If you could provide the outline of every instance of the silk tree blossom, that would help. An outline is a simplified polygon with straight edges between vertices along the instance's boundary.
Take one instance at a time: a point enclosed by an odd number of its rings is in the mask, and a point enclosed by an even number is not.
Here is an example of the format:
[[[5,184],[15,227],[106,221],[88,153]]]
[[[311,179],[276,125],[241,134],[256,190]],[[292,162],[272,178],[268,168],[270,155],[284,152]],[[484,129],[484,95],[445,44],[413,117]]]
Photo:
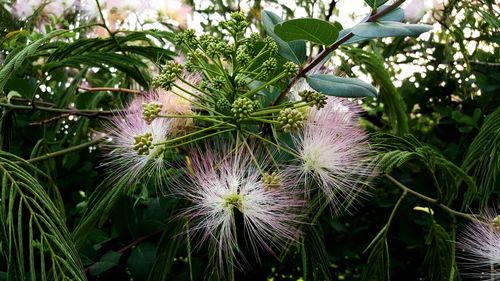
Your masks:
[[[113,177],[117,179],[127,176],[131,182],[133,180],[154,178],[161,183],[161,175],[166,164],[163,158],[163,154],[164,148],[159,145],[155,145],[166,141],[169,135],[172,126],[170,120],[163,118],[157,118],[148,124],[143,118],[141,110],[141,105],[142,99],[136,99],[124,112],[114,117],[110,125],[108,125],[107,132],[110,138],[110,143],[107,147],[111,150],[106,156],[106,160],[103,166],[107,166],[114,173]],[[156,96],[151,95],[145,99],[149,101],[157,99]]]
[[[24,19],[34,14],[38,11],[42,17],[53,16],[60,17],[64,16],[64,13],[75,6],[76,2],[75,0],[54,0],[50,1],[38,0],[17,0],[13,7],[13,13],[17,18]]]
[[[299,175],[306,187],[306,194],[309,195],[311,186],[317,185],[336,212],[341,212],[345,203],[354,200],[356,196],[365,192],[364,188],[369,182],[368,177],[374,174],[373,152],[367,139],[367,134],[358,126],[358,120],[360,108],[353,103],[347,100],[333,97],[329,97],[326,106],[321,109],[311,108],[304,128],[298,133],[292,136],[298,156],[298,162],[288,167],[290,173]]]
[[[188,23],[188,19],[192,14],[192,7],[179,0],[153,0],[149,2],[149,3],[157,18],[160,19],[169,19],[177,22],[179,26],[183,28],[187,27]]]
[[[489,222],[481,222],[477,221],[469,224],[462,233],[457,243],[458,253],[462,260],[462,264],[464,268],[464,274],[480,279],[495,280],[500,280],[500,217],[494,211],[490,210],[486,212],[485,217]]]
[[[285,181],[281,184],[270,186],[266,184],[262,174],[255,166],[250,155],[245,150],[238,150],[219,154],[209,149],[205,152],[197,150],[190,154],[191,167],[188,182],[179,184],[177,188],[177,193],[188,200],[193,204],[184,213],[190,220],[191,231],[200,239],[198,245],[208,241],[208,247],[214,260],[211,261],[222,271],[227,266],[241,266],[246,260],[241,249],[241,245],[246,245],[251,250],[258,261],[259,257],[257,252],[260,247],[273,254],[271,245],[282,246],[287,242],[297,240],[299,233],[297,226],[300,220],[301,200],[296,199],[295,193]],[[238,237],[237,233],[243,233],[243,237]],[[237,229],[237,224],[243,227]]]
[[[405,6],[403,8],[404,16],[406,21],[412,23],[417,23],[421,21],[425,14],[432,10],[439,12],[443,10],[448,1],[446,0],[411,0],[405,2]]]

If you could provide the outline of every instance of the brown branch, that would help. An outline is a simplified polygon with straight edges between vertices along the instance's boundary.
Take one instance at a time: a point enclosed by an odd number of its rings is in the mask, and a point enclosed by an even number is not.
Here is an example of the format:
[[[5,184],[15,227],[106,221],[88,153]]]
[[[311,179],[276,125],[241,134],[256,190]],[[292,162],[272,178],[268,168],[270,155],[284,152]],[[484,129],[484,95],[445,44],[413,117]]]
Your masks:
[[[299,71],[299,72],[292,80],[288,85],[281,93],[278,97],[272,104],[273,106],[279,103],[286,95],[290,90],[295,83],[301,78],[306,77],[306,74],[319,64],[324,59],[332,52],[340,47],[344,43],[353,37],[354,35],[351,31],[343,37],[325,49],[317,56],[305,67]],[[403,3],[406,0],[398,0],[392,4],[388,7],[381,11],[370,15],[366,21],[367,22],[373,22],[385,15],[391,12]]]
[[[144,95],[146,92],[147,91],[129,89],[123,88],[102,87],[94,87],[96,88],[87,87],[80,85],[77,88],[88,92],[96,92],[103,91],[118,92],[129,93],[139,95]]]
[[[124,247],[116,251],[116,252],[121,253],[123,253],[137,245],[146,240],[161,233],[164,230],[160,229],[148,234],[141,237],[140,237]],[[84,269],[84,270],[86,273],[90,271],[92,267],[99,263],[99,261],[97,261]]]

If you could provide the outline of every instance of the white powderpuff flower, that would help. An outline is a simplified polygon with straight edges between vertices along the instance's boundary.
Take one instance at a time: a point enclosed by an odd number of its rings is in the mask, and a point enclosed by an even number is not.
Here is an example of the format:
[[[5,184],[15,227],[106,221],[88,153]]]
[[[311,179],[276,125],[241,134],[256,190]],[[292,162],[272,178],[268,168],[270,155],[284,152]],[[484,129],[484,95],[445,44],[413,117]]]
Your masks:
[[[406,21],[410,23],[416,23],[420,21],[428,11],[430,11],[433,7],[433,5],[432,0],[409,0],[403,8],[404,16]]]
[[[492,210],[487,210],[484,216],[487,220],[487,222],[476,221],[469,224],[464,230],[459,237],[457,244],[458,251],[457,255],[461,258],[462,262],[460,263],[464,268],[464,274],[479,279],[496,280],[500,280],[500,217]]]
[[[158,184],[162,183],[162,177],[166,164],[163,158],[163,154],[164,148],[159,144],[165,142],[168,138],[172,126],[170,120],[163,118],[157,118],[149,124],[143,119],[140,104],[143,99],[136,99],[124,112],[116,115],[105,131],[109,134],[110,141],[107,147],[110,150],[105,157],[104,166],[108,168],[113,173],[113,177],[117,179],[124,177],[128,177],[129,181],[143,179],[147,180],[154,178]],[[142,139],[145,146],[137,150],[138,138]],[[145,144],[145,139],[147,139],[147,143]]]
[[[293,165],[288,166],[289,173],[299,175],[306,185],[306,195],[310,194],[310,187],[316,183],[335,211],[339,213],[345,208],[345,204],[355,200],[357,196],[366,192],[365,187],[370,184],[368,178],[376,173],[373,160],[374,153],[368,141],[368,135],[359,127],[358,122],[360,107],[347,100],[329,96],[326,107],[319,109],[314,108],[310,109],[307,120],[300,132],[292,136],[299,160]]]
[[[159,19],[163,19],[168,18],[178,23],[179,26],[183,28],[187,27],[188,21],[188,17],[192,15],[193,11],[191,6],[184,4],[183,1],[177,0],[171,0],[167,1],[163,0],[151,0],[149,3],[156,15]]]
[[[47,16],[52,15],[58,17],[62,17],[67,10],[74,7],[76,0],[54,0],[50,1],[38,0],[19,0],[14,3],[13,9],[13,14],[18,18],[23,19],[32,16],[38,9],[42,16]]]
[[[271,246],[284,246],[287,242],[297,240],[299,233],[297,227],[303,202],[296,197],[294,191],[284,184],[277,188],[268,188],[262,179],[262,175],[254,165],[250,155],[242,149],[230,150],[226,149],[220,154],[208,148],[204,153],[199,149],[190,153],[191,170],[186,183],[182,183],[177,186],[177,194],[193,203],[183,214],[190,219],[191,230],[199,240],[198,247],[206,241],[214,264],[221,271],[230,266],[240,266],[247,261],[240,248],[245,242],[259,262],[258,249],[261,248],[273,254]],[[238,237],[237,233],[243,233],[242,237]],[[237,224],[242,227],[237,229]]]

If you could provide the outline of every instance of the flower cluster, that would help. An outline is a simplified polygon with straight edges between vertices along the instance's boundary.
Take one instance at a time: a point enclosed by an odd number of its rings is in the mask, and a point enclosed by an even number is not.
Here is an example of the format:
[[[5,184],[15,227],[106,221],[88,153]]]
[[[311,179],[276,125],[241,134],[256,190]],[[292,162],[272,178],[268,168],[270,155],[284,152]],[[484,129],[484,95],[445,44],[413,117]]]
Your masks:
[[[499,267],[500,269],[500,215],[496,214],[493,210],[488,210],[485,215],[486,222],[477,220],[466,227],[457,244],[458,254],[462,259],[462,264],[466,274],[479,279],[497,280],[500,276]]]
[[[185,153],[183,180],[172,182],[168,190],[189,202],[190,206],[183,213],[190,221],[190,229],[199,239],[198,247],[208,244],[215,267],[222,273],[231,266],[245,264],[243,236],[249,243],[249,250],[256,253],[259,248],[274,253],[274,247],[285,251],[285,246],[297,241],[302,223],[309,223],[308,218],[323,211],[308,202],[326,201],[336,213],[340,213],[364,192],[369,178],[374,174],[373,153],[365,134],[358,124],[360,108],[351,101],[326,96],[311,89],[300,91],[293,89],[288,98],[278,99],[279,89],[298,73],[298,65],[279,57],[276,43],[271,37],[260,38],[256,33],[245,37],[246,21],[242,14],[234,12],[229,20],[221,23],[220,28],[228,38],[216,38],[210,35],[197,36],[192,29],[177,34],[175,42],[188,51],[185,63],[169,61],[153,80],[153,86],[158,87],[156,92],[133,102],[126,114],[114,120],[116,129],[111,134],[116,148],[110,163],[119,163],[120,170],[139,178],[143,175],[163,175],[158,171],[152,171],[148,163],[157,163],[156,168],[165,165],[163,154]]]

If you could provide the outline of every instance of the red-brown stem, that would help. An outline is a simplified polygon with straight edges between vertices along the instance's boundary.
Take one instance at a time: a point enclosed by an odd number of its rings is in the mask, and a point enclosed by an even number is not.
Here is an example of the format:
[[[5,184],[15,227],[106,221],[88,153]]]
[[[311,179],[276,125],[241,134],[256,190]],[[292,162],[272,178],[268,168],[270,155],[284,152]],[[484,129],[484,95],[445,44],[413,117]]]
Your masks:
[[[339,48],[341,45],[354,36],[354,35],[351,31],[343,37],[338,40],[334,43],[326,48],[305,67],[299,71],[300,72],[296,75],[273,103],[272,105],[278,104],[286,95],[295,83],[301,78],[306,77],[306,74],[319,64],[320,62],[328,56],[328,54]],[[405,0],[398,0],[389,6],[385,9],[377,13],[370,15],[366,21],[367,22],[373,22],[385,15],[389,13],[401,5]]]
[[[81,85],[77,87],[80,89],[89,92],[107,91],[116,92],[121,92],[134,94],[141,95],[145,94],[145,91],[137,90],[122,88],[102,87],[97,87],[93,88],[82,86]]]

